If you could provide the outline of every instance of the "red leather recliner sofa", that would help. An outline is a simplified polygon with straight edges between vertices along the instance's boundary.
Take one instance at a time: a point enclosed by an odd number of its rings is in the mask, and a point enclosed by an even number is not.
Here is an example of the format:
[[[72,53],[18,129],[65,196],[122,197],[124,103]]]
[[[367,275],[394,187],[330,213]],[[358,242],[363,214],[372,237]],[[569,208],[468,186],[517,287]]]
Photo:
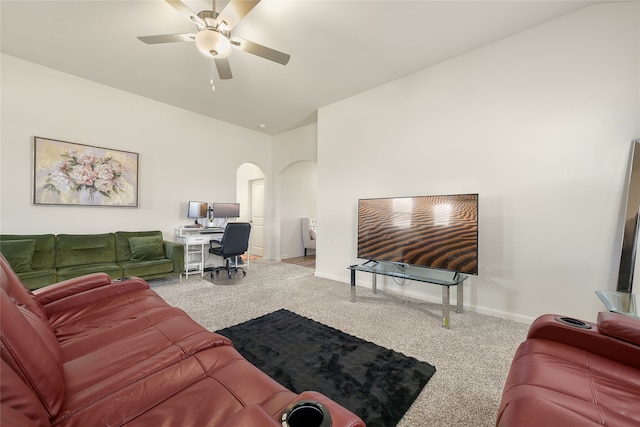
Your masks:
[[[504,388],[496,425],[502,427],[571,427],[608,426],[615,427],[640,426],[640,320],[617,313],[600,312],[596,324],[550,314],[537,318],[530,327],[526,341],[521,344],[515,354]]]
[[[321,394],[314,392],[293,393],[267,376],[240,355],[227,338],[205,329],[180,310],[170,306],[141,279],[135,278],[114,283],[106,274],[98,273],[65,281],[31,292],[25,288],[2,255],[0,255],[0,325],[1,333],[0,400],[0,425],[4,427],[63,426],[175,426],[278,427],[284,410],[301,401],[310,400],[320,402],[319,408],[329,412],[333,426],[365,427],[357,416]]]

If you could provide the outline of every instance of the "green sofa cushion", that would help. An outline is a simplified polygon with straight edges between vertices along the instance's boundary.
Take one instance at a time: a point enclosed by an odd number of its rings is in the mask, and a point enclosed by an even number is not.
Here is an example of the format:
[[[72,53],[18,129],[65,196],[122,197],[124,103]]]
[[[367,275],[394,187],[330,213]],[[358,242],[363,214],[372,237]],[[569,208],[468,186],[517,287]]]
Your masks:
[[[107,233],[103,234],[96,234],[78,235],[60,234],[56,236],[56,268],[93,264],[116,263],[115,237],[113,233]]]
[[[94,264],[87,264],[71,266],[61,267],[57,269],[57,280],[62,281],[92,273],[103,272],[109,275],[113,279],[121,279],[123,276],[123,270],[120,265],[113,263],[98,263]]]
[[[146,236],[144,237],[130,237],[129,242],[131,253],[131,261],[145,261],[160,260],[165,258],[162,236]]]
[[[115,232],[116,250],[116,258],[117,262],[130,261],[132,256],[129,239],[133,237],[144,237],[153,236],[158,237],[161,241],[163,237],[162,231],[156,230],[154,231],[119,231]],[[165,258],[169,258],[166,253],[165,254]]]
[[[0,241],[0,250],[16,273],[21,273],[31,271],[32,267],[32,260],[36,242],[32,239],[26,239],[22,240]]]
[[[173,261],[168,259],[160,259],[162,260],[144,261],[123,261],[118,264],[123,268],[123,277],[129,277],[133,276],[138,277],[152,278],[159,277],[165,277],[168,275],[172,275],[173,271]]]

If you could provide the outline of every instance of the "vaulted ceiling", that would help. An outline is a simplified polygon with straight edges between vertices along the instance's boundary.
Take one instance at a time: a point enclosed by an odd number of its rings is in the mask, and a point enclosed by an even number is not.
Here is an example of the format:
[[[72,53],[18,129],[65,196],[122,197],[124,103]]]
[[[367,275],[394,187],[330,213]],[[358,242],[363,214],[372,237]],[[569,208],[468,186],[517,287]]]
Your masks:
[[[479,1],[321,0],[263,0],[233,29],[232,34],[292,55],[289,63],[284,66],[235,49],[229,58],[233,80],[220,80],[215,76],[215,92],[210,87],[211,63],[191,42],[149,45],[138,40],[137,36],[196,32],[196,27],[164,0],[117,1],[20,1],[1,0],[0,4],[1,52],[44,66],[214,118],[273,135],[314,122],[319,108],[386,83],[598,2],[574,0],[564,1],[526,0]],[[212,1],[184,0],[185,4],[195,12],[212,9]],[[216,7],[221,11],[227,2],[218,1]]]

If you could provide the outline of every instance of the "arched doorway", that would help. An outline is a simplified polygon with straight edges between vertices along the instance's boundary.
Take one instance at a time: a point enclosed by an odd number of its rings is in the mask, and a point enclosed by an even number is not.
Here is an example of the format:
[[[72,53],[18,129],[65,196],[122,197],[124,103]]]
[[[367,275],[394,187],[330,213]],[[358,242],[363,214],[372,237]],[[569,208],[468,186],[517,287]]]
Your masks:
[[[280,258],[286,258],[302,256],[304,252],[302,240],[301,217],[315,217],[317,210],[317,163],[310,161],[298,161],[287,166],[280,174],[280,237]]]

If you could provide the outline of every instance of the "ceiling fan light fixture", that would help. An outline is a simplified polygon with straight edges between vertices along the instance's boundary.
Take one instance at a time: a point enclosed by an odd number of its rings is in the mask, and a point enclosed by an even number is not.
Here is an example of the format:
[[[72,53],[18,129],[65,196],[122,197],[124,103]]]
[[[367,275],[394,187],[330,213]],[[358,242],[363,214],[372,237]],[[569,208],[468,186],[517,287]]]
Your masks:
[[[207,29],[197,32],[195,39],[196,45],[202,54],[209,57],[224,58],[229,55],[231,48],[231,44],[228,38],[216,31],[211,29]]]

